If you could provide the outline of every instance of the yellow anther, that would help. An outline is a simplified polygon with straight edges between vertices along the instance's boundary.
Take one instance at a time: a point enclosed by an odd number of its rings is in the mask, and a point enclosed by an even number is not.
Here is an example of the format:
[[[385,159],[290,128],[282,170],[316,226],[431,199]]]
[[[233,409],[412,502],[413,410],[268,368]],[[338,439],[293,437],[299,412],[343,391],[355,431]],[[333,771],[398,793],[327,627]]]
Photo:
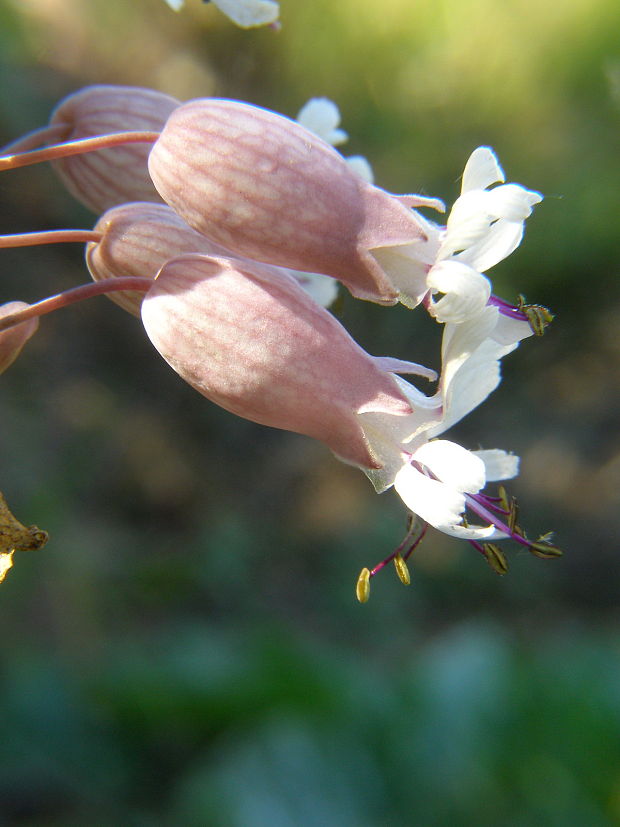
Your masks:
[[[367,568],[363,568],[358,578],[356,586],[356,597],[360,603],[365,603],[368,601],[370,594],[370,570]]]
[[[406,562],[400,554],[397,554],[394,558],[394,565],[398,576],[401,582],[405,585],[410,585],[410,573]]]

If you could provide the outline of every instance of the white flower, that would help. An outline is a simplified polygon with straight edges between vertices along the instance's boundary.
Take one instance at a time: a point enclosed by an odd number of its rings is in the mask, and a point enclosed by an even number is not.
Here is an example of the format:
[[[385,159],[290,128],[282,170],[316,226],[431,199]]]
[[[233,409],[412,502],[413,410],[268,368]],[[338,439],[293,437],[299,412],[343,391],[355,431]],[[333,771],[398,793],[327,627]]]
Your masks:
[[[525,219],[530,215],[534,205],[542,200],[542,195],[516,184],[505,184],[489,189],[493,184],[506,180],[493,151],[487,147],[478,147],[468,159],[463,175],[461,194],[452,207],[445,228],[425,220],[426,242],[373,252],[401,290],[401,302],[415,308],[430,292],[429,311],[440,323],[461,323],[483,310],[491,295],[491,284],[483,273],[515,251],[523,236]],[[443,295],[437,301],[431,297],[438,293]]]
[[[378,413],[363,414],[364,430],[374,454],[381,459],[382,468],[365,472],[379,493],[393,486],[409,509],[430,524],[449,535],[471,540],[485,540],[507,536],[490,523],[484,526],[463,526],[465,508],[477,505],[471,498],[479,493],[487,481],[512,478],[518,471],[518,458],[499,450],[471,452],[453,442],[435,439],[485,400],[500,382],[500,359],[515,348],[519,340],[532,333],[526,321],[507,327],[497,307],[488,306],[466,323],[445,325],[442,346],[442,371],[437,392],[429,397],[401,378],[396,377],[401,389],[409,400],[414,412],[408,416],[396,417]]]
[[[410,510],[435,528],[451,536],[469,540],[482,540],[499,539],[509,536],[491,523],[484,526],[462,524],[466,508],[472,505],[472,496],[478,494],[487,483],[487,469],[484,453],[491,453],[494,461],[493,469],[503,468],[505,475],[494,479],[504,479],[514,476],[518,469],[518,458],[500,451],[485,452],[481,455],[467,450],[455,443],[443,440],[434,440],[423,444],[412,453],[410,461],[402,466],[395,479],[394,486],[400,497]]]
[[[240,27],[248,28],[276,23],[279,13],[279,4],[271,0],[211,0],[215,6]],[[184,0],[164,0],[174,11],[178,11],[184,6]]]

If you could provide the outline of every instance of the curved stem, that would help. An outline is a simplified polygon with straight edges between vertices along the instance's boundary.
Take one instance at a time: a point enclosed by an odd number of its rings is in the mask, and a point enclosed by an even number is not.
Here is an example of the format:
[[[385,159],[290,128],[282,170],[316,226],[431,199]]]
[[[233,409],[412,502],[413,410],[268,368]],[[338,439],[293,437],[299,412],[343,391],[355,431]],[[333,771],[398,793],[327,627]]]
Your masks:
[[[48,143],[61,142],[71,130],[71,125],[67,123],[57,123],[52,125],[48,125],[32,131],[21,137],[11,142],[0,149],[0,155],[13,154],[19,152],[24,152],[29,151]]]
[[[87,299],[112,292],[128,290],[147,292],[153,283],[152,279],[144,277],[132,277],[128,276],[108,279],[79,286],[35,303],[20,311],[0,318],[0,331],[6,330],[32,318],[38,317]]]
[[[124,145],[130,143],[154,143],[158,138],[160,133],[151,131],[140,132],[136,131],[129,131],[65,142],[36,150],[0,157],[0,172],[33,164],[106,148]]]
[[[84,230],[55,230],[51,231],[46,231],[16,234],[0,235],[0,249],[40,245],[56,243],[74,242],[79,243],[97,242],[101,241],[103,234],[99,232]]]

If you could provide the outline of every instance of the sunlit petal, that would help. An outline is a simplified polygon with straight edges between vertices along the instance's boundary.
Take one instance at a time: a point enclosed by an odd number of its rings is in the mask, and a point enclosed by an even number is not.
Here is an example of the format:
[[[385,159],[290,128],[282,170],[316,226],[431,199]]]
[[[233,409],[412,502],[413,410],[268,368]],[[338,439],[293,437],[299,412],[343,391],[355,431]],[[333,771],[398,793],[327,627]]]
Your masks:
[[[452,260],[440,262],[432,268],[427,278],[427,287],[444,294],[442,298],[431,303],[429,311],[439,322],[450,323],[460,323],[477,314],[485,307],[491,294],[491,286],[488,280],[474,269],[457,261]]]
[[[416,450],[414,454],[414,460],[429,468],[436,477],[446,484],[460,491],[470,493],[476,493],[485,485],[485,469],[484,462],[478,457],[458,444],[445,440],[434,440],[426,443]]]
[[[482,460],[485,466],[485,473],[487,482],[497,481],[514,478],[518,475],[519,467],[519,457],[515,455],[499,449],[489,449],[472,452]]]
[[[505,177],[494,152],[488,147],[482,146],[473,151],[467,162],[463,173],[462,182],[462,193],[477,189],[485,189],[495,183],[504,181]]]

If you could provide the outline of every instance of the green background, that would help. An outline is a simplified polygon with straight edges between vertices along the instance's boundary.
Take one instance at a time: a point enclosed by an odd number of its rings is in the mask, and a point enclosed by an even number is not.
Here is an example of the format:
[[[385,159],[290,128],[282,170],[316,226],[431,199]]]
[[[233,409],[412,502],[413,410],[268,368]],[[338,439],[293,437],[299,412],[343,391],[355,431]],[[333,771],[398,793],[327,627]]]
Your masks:
[[[452,432],[466,447],[501,447],[523,456],[521,477],[512,485],[531,535],[553,529],[566,557],[548,563],[509,549],[510,573],[498,578],[469,546],[431,532],[414,558],[412,586],[404,588],[389,570],[375,580],[369,604],[357,604],[353,589],[360,567],[377,563],[400,541],[405,528],[404,510],[393,492],[377,497],[361,473],[337,462],[319,443],[236,419],[195,394],[156,355],[137,321],[103,298],[47,318],[16,364],[3,377],[0,398],[0,487],[18,518],[51,531],[44,551],[19,554],[0,591],[0,824],[33,826],[380,827],[463,825],[589,827],[620,824],[620,672],[618,631],[620,467],[620,291],[618,287],[620,162],[620,7],[615,0],[432,0],[281,0],[282,30],[240,31],[214,8],[192,0],[176,15],[160,0],[0,0],[0,141],[44,124],[58,99],[91,82],[153,86],[184,99],[209,95],[239,98],[294,116],[310,96],[328,96],[339,104],[350,139],[343,152],[368,156],[380,185],[393,192],[423,192],[453,202],[467,155],[480,143],[494,146],[509,179],[544,193],[517,252],[491,272],[496,293],[511,300],[519,293],[551,307],[558,317],[543,339],[530,339],[504,362],[505,382],[489,401]],[[43,165],[1,175],[3,233],[92,225],[96,219],[67,195],[51,170]],[[338,313],[366,349],[437,366],[440,330],[422,314],[358,302],[346,295]],[[32,301],[88,280],[78,246],[2,250],[2,299]]]

